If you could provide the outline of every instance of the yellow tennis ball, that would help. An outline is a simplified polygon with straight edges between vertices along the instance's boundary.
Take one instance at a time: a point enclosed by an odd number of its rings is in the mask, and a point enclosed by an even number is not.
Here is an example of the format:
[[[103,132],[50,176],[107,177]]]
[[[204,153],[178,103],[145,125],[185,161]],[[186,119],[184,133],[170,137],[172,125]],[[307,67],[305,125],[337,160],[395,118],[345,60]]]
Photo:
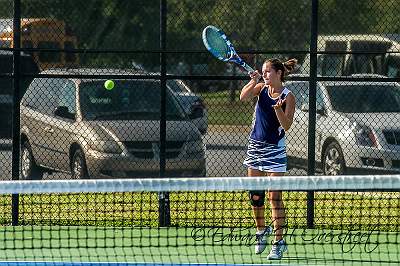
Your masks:
[[[110,80],[106,80],[104,84],[104,86],[107,90],[111,90],[113,89],[115,84],[114,85],[114,81]]]

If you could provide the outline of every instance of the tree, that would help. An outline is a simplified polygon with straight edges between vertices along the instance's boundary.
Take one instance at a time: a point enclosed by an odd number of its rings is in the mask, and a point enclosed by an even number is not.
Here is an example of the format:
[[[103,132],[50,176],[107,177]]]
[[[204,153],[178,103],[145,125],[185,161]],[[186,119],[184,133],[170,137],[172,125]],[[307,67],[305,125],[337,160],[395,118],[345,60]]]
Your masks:
[[[207,64],[219,71],[222,66],[206,55],[200,36],[203,28],[207,25],[212,24],[221,27],[229,36],[239,51],[247,52],[255,50],[268,53],[257,56],[261,58],[275,56],[286,57],[290,55],[275,55],[269,53],[279,50],[305,50],[309,49],[311,13],[311,0],[256,1],[250,2],[246,1],[228,0],[221,1],[209,0],[196,1],[190,0],[167,0],[167,48],[171,50],[187,51],[187,53],[168,54],[168,63],[175,64],[181,62]],[[160,0],[40,0],[22,0],[22,17],[51,17],[63,20],[70,26],[78,37],[80,48],[91,49],[134,50],[155,50],[159,48],[160,16]],[[398,16],[400,8],[400,2],[396,0],[379,1],[369,0],[321,0],[319,4],[319,34],[368,33],[395,33],[400,31]],[[149,66],[158,66],[160,56],[156,53],[144,53],[97,55],[91,54],[81,55],[82,63],[91,64],[109,64],[126,65],[133,60]],[[0,16],[11,18],[13,13],[12,1],[8,0],[0,8]]]

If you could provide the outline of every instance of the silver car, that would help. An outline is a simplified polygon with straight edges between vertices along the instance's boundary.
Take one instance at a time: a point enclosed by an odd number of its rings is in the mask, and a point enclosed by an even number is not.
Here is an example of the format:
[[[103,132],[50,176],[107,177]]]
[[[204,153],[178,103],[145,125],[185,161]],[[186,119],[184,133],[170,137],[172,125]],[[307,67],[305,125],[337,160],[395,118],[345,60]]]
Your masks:
[[[142,177],[158,177],[160,170],[160,82],[153,79],[123,80],[115,80],[115,87],[111,90],[104,89],[104,79],[50,78],[35,78],[21,101],[21,159],[22,179],[40,179],[45,171],[58,171],[70,173],[73,178]],[[189,120],[171,92],[167,89],[166,106],[166,141],[165,146],[166,176],[205,176],[205,149],[200,132],[194,124]],[[75,74],[72,70],[63,71],[49,70],[42,74]]]
[[[400,85],[396,83],[382,82],[337,82],[317,82],[317,105],[316,144],[315,150],[316,154],[317,166],[321,166],[323,173],[327,175],[336,175],[350,173],[383,173],[400,172]],[[305,81],[290,81],[286,83],[287,88],[293,92],[296,98],[296,108],[293,125],[287,134],[287,151],[289,158],[289,163],[295,166],[306,162],[308,155],[308,112],[309,84]]]

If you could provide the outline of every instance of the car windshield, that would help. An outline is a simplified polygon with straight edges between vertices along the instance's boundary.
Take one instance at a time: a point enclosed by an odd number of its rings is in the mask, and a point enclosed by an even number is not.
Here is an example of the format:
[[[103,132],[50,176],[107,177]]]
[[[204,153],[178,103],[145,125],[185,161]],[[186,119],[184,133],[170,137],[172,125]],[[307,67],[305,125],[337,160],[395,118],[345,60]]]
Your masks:
[[[160,82],[152,80],[116,80],[114,88],[110,90],[105,89],[104,85],[104,81],[85,82],[80,85],[80,97],[82,116],[88,120],[119,120],[123,119],[146,120],[160,120]],[[181,120],[185,118],[182,111],[167,89],[166,104],[166,115],[168,120]]]
[[[370,84],[368,85],[351,85],[327,86],[327,90],[334,110],[345,113],[379,113],[400,112],[400,86],[396,85],[379,85]]]

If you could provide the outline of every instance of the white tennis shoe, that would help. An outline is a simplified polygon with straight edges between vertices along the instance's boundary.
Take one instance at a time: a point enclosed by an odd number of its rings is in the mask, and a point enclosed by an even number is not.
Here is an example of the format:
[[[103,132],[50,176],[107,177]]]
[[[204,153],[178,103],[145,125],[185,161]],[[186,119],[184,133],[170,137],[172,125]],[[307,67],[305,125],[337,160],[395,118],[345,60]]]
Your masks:
[[[288,250],[286,242],[282,239],[281,240],[274,242],[272,246],[271,250],[267,258],[267,259],[272,260],[278,260],[282,259],[283,255],[283,253],[287,251]]]
[[[272,233],[272,228],[270,227],[266,227],[264,231],[256,233],[256,241],[255,250],[255,254],[261,254],[265,249],[267,245],[267,240],[268,236]]]

